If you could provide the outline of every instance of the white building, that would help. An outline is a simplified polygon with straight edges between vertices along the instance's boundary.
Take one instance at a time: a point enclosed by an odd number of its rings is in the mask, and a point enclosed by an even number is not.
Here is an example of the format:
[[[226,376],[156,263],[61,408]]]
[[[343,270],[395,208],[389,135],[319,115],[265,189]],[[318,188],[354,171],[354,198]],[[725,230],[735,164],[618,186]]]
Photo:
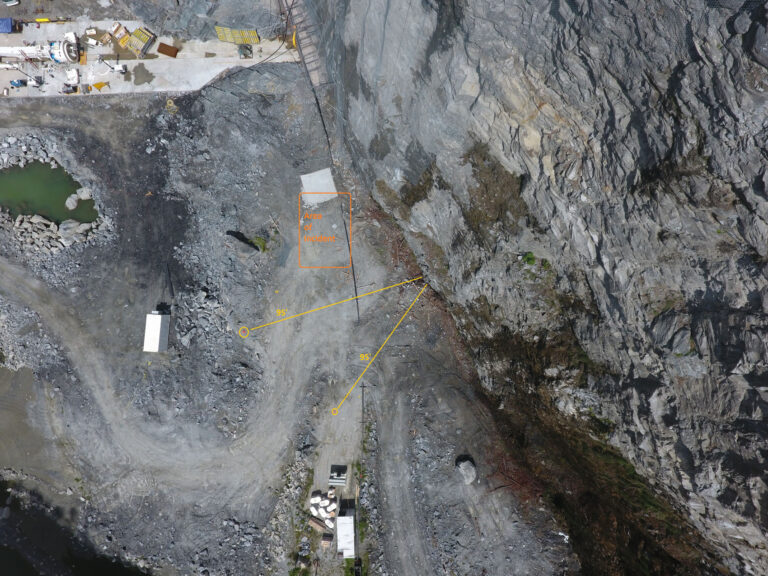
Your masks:
[[[342,516],[337,518],[337,551],[343,554],[344,559],[351,558],[355,558],[355,539],[354,516]]]
[[[165,352],[168,347],[170,316],[154,310],[151,314],[147,314],[146,319],[144,346],[143,350],[146,352]]]
[[[324,202],[337,198],[337,191],[330,168],[326,168],[318,171],[300,176],[302,187],[302,203],[309,208],[313,208]]]

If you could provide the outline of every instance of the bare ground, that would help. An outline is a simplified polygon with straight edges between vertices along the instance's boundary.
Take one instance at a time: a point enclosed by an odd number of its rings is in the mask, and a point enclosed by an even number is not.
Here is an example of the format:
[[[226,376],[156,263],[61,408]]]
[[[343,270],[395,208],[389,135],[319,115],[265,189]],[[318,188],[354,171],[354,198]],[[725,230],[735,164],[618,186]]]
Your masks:
[[[33,412],[28,421],[55,452],[50,470],[37,469],[37,478],[53,492],[69,489],[84,500],[72,521],[104,552],[172,574],[207,569],[214,575],[290,568],[291,520],[276,503],[300,496],[284,475],[294,461],[316,461],[320,475],[334,458],[359,458],[360,389],[355,391],[336,418],[330,413],[362,369],[359,353],[374,354],[420,287],[412,285],[360,300],[360,323],[353,302],[238,337],[237,328],[273,320],[278,307],[294,313],[354,295],[349,271],[298,269],[296,240],[298,175],[330,165],[325,138],[303,78],[294,67],[267,66],[258,70],[238,72],[197,94],[178,98],[179,114],[165,113],[163,100],[153,98],[27,101],[0,109],[0,122],[18,131],[36,130],[60,144],[63,165],[96,188],[100,209],[115,220],[115,238],[42,261],[27,261],[11,251],[0,257],[0,295],[39,314],[43,330],[61,345],[67,362],[36,371],[50,401],[47,413]],[[435,319],[443,314],[437,299],[421,299],[366,375],[380,437],[376,458],[382,507],[383,572],[394,574],[558,573],[568,550],[549,518],[523,514],[514,495],[504,490],[486,494],[493,463],[483,459],[498,435],[491,412],[471,393],[472,385],[458,378],[452,338]],[[399,254],[393,258],[390,222],[373,223],[369,194],[347,178],[344,184],[354,192],[353,251],[360,291],[399,282],[414,272]],[[175,290],[174,326],[169,354],[161,358],[140,353],[144,314],[169,295],[166,265]],[[478,463],[480,483],[465,488],[453,468],[456,455],[469,450]],[[267,252],[259,252],[226,234],[233,230],[266,239]],[[62,485],[62,478],[80,478],[74,486]]]

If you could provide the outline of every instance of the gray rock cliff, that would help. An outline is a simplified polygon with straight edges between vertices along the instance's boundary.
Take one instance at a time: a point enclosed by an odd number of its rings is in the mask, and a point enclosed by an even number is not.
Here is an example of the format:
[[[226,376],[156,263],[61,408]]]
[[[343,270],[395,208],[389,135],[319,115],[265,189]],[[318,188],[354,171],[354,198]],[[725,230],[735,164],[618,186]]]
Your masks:
[[[767,397],[768,263],[768,41],[766,8],[757,2],[534,0],[487,1],[425,0],[394,3],[389,0],[323,0],[315,10],[328,71],[337,84],[325,94],[344,115],[335,117],[333,137],[340,137],[380,203],[397,218],[433,285],[453,307],[454,316],[473,342],[491,341],[503,332],[532,344],[568,332],[588,357],[588,377],[575,379],[567,361],[549,363],[537,379],[516,378],[505,359],[477,345],[477,368],[484,388],[505,399],[523,385],[546,389],[565,417],[595,416],[610,423],[607,437],[647,480],[686,514],[735,574],[768,574]]]

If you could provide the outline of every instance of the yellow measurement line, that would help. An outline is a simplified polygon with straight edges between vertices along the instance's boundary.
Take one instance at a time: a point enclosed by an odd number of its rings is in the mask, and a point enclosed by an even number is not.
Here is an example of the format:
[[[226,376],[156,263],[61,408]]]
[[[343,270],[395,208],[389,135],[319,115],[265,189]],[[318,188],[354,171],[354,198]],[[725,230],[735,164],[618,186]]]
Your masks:
[[[369,292],[337,302],[316,308],[297,314],[261,325],[250,329],[252,331],[265,327],[289,320],[308,314],[348,302],[370,295],[419,280],[423,277],[419,277],[405,281]],[[250,330],[243,327],[244,332],[248,332]]]
[[[331,411],[333,415],[337,415],[340,408],[355,388],[373,362],[402,322],[421,295],[428,286],[426,283],[424,286],[399,320],[386,339],[369,362],[363,371],[349,390],[336,408]]]

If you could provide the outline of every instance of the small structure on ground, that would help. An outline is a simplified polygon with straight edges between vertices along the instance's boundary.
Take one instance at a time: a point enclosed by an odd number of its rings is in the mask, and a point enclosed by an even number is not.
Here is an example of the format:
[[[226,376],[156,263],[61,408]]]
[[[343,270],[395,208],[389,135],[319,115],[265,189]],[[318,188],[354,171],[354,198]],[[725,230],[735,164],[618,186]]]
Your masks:
[[[155,310],[146,316],[146,321],[144,343],[144,352],[167,352],[170,320],[170,315]]]
[[[346,486],[347,474],[347,465],[331,465],[329,481],[329,486]]]
[[[300,176],[302,189],[302,201],[307,207],[312,207],[337,197],[337,191],[330,168],[326,168],[321,170]]]
[[[161,42],[158,44],[157,51],[159,53],[173,58],[177,58],[176,57],[179,51],[178,47],[172,46]]]
[[[157,37],[152,31],[144,27],[139,27],[131,33],[125,45],[125,47],[133,53],[139,59],[144,58]]]
[[[342,554],[345,559],[355,557],[355,550],[354,515],[344,516],[338,518],[337,527],[337,549],[338,553]]]
[[[334,519],[337,515],[338,504],[335,495],[335,489],[331,488],[327,494],[319,490],[312,492],[309,503],[309,509],[311,516],[310,523],[317,531],[324,531],[326,528],[333,529],[335,525]]]
[[[325,533],[327,527],[323,521],[313,516],[309,520],[309,525],[315,530],[321,533]]]

